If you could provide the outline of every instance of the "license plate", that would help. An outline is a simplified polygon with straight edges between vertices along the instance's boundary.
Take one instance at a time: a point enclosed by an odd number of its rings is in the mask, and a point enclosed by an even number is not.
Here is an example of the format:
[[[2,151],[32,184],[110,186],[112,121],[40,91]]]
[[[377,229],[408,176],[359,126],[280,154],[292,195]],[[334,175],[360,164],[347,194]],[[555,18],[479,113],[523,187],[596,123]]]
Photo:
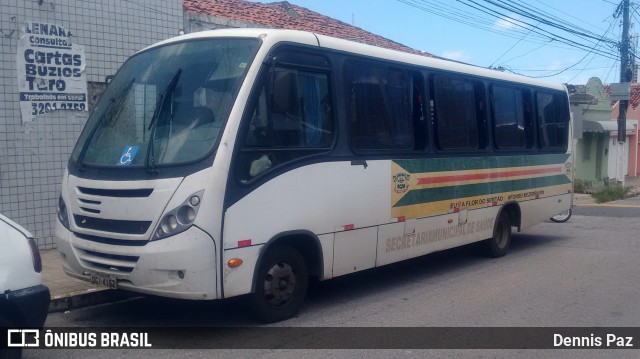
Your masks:
[[[113,289],[117,289],[117,281],[115,276],[107,274],[101,273],[92,273],[90,277],[90,280],[92,284],[97,286],[109,288]]]

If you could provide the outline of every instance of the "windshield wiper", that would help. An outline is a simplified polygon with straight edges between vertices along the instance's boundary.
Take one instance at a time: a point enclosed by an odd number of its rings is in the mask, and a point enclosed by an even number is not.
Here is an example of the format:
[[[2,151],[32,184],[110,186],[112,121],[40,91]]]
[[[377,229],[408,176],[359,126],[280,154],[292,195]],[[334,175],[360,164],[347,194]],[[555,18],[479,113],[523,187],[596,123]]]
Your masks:
[[[108,101],[109,101],[108,107],[97,122],[95,126],[91,131],[84,144],[78,157],[76,164],[76,169],[80,171],[83,170],[83,161],[87,150],[94,136],[98,129],[101,125],[105,118],[109,117],[113,118],[115,116],[119,115],[122,109],[122,105],[128,94],[132,86],[135,81],[134,77],[127,85],[124,90],[115,96],[111,97]]]
[[[171,79],[169,83],[165,89],[161,94],[155,108],[150,122],[147,130],[151,130],[148,149],[146,159],[146,167],[149,172],[154,173],[156,172],[154,149],[154,140],[156,129],[156,121],[159,117],[162,111],[165,106],[166,100],[169,96],[174,90],[177,84],[177,82],[182,72],[180,67],[174,74]]]

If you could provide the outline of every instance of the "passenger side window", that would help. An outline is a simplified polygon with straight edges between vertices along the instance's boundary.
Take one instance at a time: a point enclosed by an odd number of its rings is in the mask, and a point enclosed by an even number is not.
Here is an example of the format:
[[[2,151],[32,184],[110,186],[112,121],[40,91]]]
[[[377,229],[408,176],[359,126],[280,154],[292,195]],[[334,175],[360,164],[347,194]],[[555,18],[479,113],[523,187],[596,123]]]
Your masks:
[[[521,90],[513,88],[498,86],[492,86],[492,92],[493,126],[495,146],[499,149],[522,149],[530,147],[531,141],[530,136],[531,130],[530,125],[531,111],[531,107],[526,95]]]
[[[247,182],[269,170],[296,159],[328,150],[332,146],[335,135],[328,73],[310,71],[302,68],[275,67],[265,73],[260,90],[253,102],[246,134],[237,167],[238,175],[242,182]]]
[[[420,121],[424,122],[420,76],[402,70],[360,63],[349,63],[346,68],[348,91],[348,109],[351,147],[356,151],[379,150],[412,150],[417,146],[422,146],[423,138]]]
[[[569,121],[566,98],[561,95],[551,94],[539,92],[536,96],[537,112],[538,140],[541,148],[546,149],[565,149],[568,141]]]
[[[433,79],[433,94],[432,105],[434,109],[434,121],[435,129],[436,145],[440,150],[455,149],[475,149],[480,147],[478,138],[479,130],[478,122],[483,110],[483,103],[475,84],[471,81],[447,76],[437,75]]]

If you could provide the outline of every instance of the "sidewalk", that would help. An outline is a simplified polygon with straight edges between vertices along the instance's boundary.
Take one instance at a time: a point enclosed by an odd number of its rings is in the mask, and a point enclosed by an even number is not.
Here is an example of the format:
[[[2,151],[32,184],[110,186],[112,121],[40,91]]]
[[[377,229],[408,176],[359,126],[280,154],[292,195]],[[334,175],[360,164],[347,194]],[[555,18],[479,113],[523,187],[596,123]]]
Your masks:
[[[575,193],[574,196],[574,206],[587,205],[592,205],[596,203],[595,199],[589,194],[585,194]],[[630,186],[635,188],[634,192],[636,195],[640,195],[640,177],[627,177],[625,180],[625,186]],[[640,198],[637,196],[633,198]],[[618,200],[614,202],[619,202]]]
[[[71,277],[65,274],[63,270],[59,252],[55,249],[51,250],[45,250],[40,252],[42,260],[42,278],[43,284],[49,288],[51,295],[51,302],[49,308],[49,312],[59,312],[91,305],[129,298],[135,296],[134,294],[125,292],[96,287],[87,282],[82,281]]]
[[[81,307],[130,298],[138,296],[138,294],[96,287],[87,282],[82,281],[68,276],[63,272],[59,254],[57,250],[47,250],[41,252],[43,266],[42,277],[43,283],[50,289],[52,298],[49,310],[51,312],[59,312]],[[574,194],[574,206],[587,205],[592,205],[596,202],[591,195],[587,194]],[[640,193],[640,177],[634,178],[627,178],[625,185],[636,187],[636,193]],[[640,196],[635,198],[634,204],[640,202]]]

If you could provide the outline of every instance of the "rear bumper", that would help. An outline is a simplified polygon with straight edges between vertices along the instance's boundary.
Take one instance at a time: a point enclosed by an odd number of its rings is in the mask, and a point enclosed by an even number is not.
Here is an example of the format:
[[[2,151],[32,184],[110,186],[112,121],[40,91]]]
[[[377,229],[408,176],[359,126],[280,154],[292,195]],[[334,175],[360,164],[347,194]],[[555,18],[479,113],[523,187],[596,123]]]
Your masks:
[[[33,328],[42,328],[47,317],[50,300],[50,291],[45,285],[38,285],[33,287],[27,288],[6,293],[0,296],[0,302],[4,302],[7,306],[15,311],[12,319],[18,322],[13,323],[16,327]]]

